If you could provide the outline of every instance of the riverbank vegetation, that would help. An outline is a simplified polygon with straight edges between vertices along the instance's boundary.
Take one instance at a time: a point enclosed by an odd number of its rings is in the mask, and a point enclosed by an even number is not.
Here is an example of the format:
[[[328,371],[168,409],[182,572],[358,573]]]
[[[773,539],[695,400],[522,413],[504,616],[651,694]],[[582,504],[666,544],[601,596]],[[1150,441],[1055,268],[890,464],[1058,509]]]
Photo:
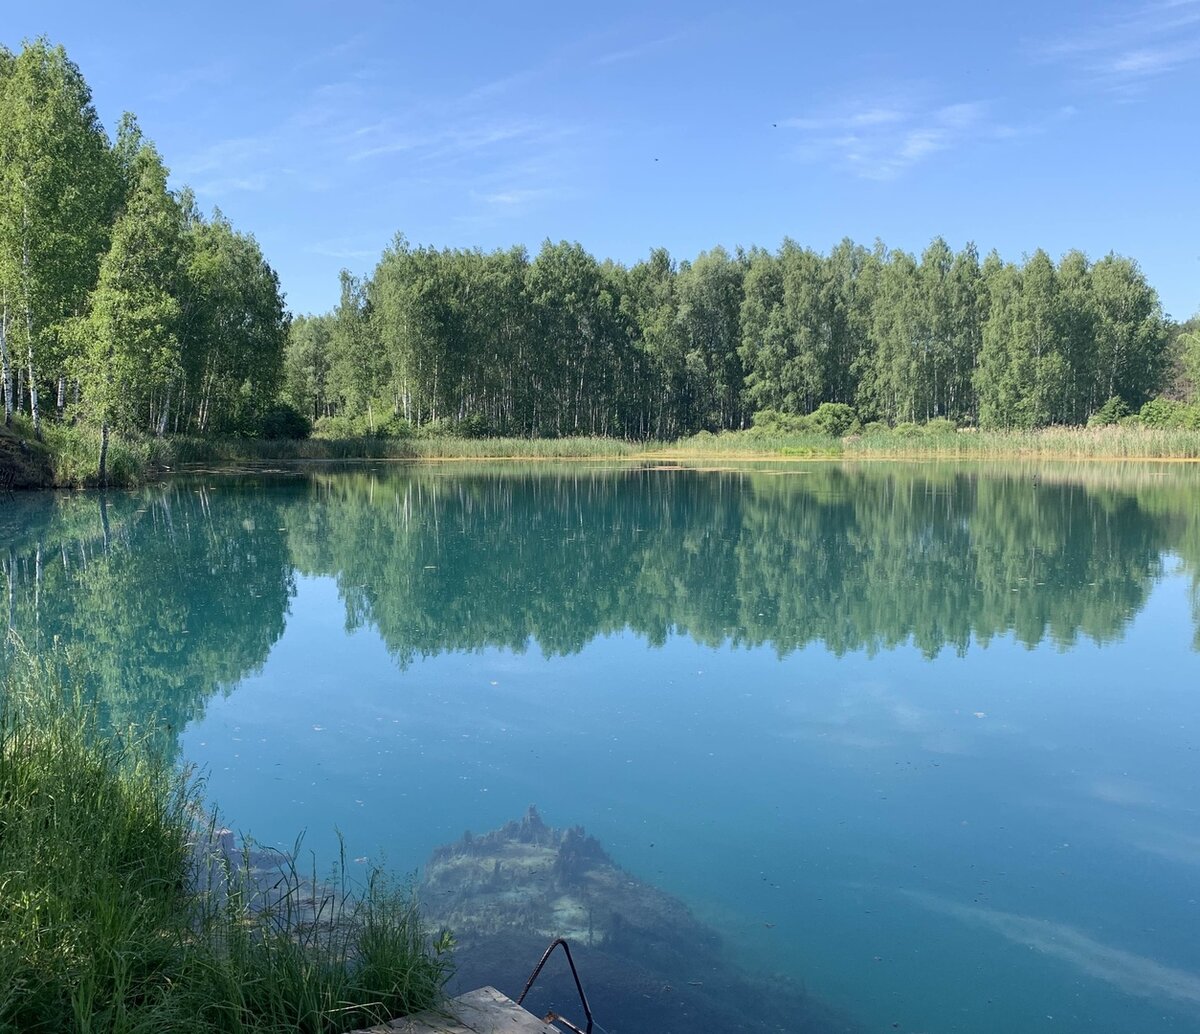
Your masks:
[[[62,688],[51,665],[20,657],[0,685],[0,999],[0,1031],[88,1031],[338,1032],[427,1007],[437,1001],[448,972],[447,939],[431,946],[410,894],[378,875],[356,893],[344,883],[332,891],[283,863],[267,885],[236,857],[217,852],[214,828],[203,816],[195,783],[179,774],[145,734],[103,728],[98,710]]]
[[[415,246],[398,234],[366,277],[342,271],[339,304],[328,314],[290,318],[276,276],[252,236],[238,231],[217,211],[206,217],[187,188],[171,189],[165,162],[128,113],[111,139],[97,117],[86,81],[62,48],[38,38],[15,52],[0,47],[0,381],[5,426],[49,447],[54,484],[128,484],[189,457],[535,455],[561,456],[728,451],[901,454],[1086,454],[1111,445],[1118,455],[1196,455],[1188,430],[1200,433],[1200,322],[1172,323],[1134,260],[1111,253],[1094,260],[1075,250],[1056,260],[1039,248],[1017,263],[936,237],[921,254],[844,240],[824,254],[786,238],[778,248],[715,249],[681,260],[658,248],[632,266],[594,257],[578,243],[546,241],[533,257],[522,246],[490,252]],[[1146,435],[1027,437],[1044,429],[1101,424],[1154,429]],[[952,429],[1017,433],[1010,441],[944,435]],[[265,444],[310,436],[335,444]]]

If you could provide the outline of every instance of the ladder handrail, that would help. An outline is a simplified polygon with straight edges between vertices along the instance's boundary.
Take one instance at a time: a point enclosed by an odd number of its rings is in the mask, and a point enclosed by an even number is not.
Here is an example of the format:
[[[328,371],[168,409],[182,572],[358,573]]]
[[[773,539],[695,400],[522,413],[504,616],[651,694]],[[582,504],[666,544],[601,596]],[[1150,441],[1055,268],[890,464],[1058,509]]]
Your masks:
[[[564,938],[558,937],[552,941],[535,967],[517,1001],[517,1006],[521,1005],[555,948],[561,946],[568,962],[583,1009],[586,1020],[586,1028],[582,1031],[569,1021],[552,1013],[548,1015],[547,1022],[560,1022],[569,1028],[575,1034],[592,1034],[593,1020],[589,1004],[581,983],[568,943]]]

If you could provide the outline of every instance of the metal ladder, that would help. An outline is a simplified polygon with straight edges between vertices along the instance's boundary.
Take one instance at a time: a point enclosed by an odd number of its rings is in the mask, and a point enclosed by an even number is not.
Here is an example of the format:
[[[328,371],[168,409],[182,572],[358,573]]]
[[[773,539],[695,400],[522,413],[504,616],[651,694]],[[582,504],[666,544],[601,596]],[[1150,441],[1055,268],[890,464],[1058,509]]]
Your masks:
[[[593,1020],[589,1004],[581,983],[568,943],[564,938],[559,937],[552,941],[533,970],[517,1000],[517,1006],[521,1005],[555,949],[561,947],[566,957],[579,997],[585,1017],[586,1026],[581,1028],[563,1017],[559,1016],[551,1010],[543,1020],[549,1024],[559,1024],[572,1034],[593,1034]]]

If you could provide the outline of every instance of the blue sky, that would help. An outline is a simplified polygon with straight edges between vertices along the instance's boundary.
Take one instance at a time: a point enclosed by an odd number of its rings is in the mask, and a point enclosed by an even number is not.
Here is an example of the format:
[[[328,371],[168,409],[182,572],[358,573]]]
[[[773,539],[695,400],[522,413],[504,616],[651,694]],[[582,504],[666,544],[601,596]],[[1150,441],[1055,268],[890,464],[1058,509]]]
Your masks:
[[[776,246],[785,235],[824,251],[844,237],[918,251],[936,234],[1014,259],[1040,246],[1056,256],[1075,246],[1098,258],[1112,249],[1138,259],[1170,314],[1185,319],[1200,306],[1200,0],[1142,2],[764,3],[736,9],[702,3],[324,3],[270,0],[192,5],[0,0],[0,38],[11,47],[38,33],[64,44],[87,78],[106,127],[132,109],[163,152],[176,184],[191,184],[205,209],[218,205],[240,228],[254,233],[279,272],[293,312],[323,310],[336,302],[338,269],[367,272],[396,231],[417,243],[490,248],[522,242],[534,251],[544,238],[578,240],[596,255],[633,263],[657,245],[684,259],[716,244]]]

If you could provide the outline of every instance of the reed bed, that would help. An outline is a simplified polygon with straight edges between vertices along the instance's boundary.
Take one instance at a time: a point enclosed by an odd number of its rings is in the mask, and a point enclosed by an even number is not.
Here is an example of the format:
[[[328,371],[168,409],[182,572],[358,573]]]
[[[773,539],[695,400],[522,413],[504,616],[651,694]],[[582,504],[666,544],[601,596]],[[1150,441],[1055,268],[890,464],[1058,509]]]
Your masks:
[[[838,438],[818,433],[755,429],[698,434],[672,441],[633,441],[595,436],[552,438],[469,438],[429,436],[281,439],[170,437],[164,439],[112,437],[108,459],[112,487],[132,487],[160,475],[200,465],[290,464],[366,460],[632,460],[717,458],[751,460],[862,458],[897,459],[1157,459],[1200,460],[1200,430],[1123,425],[996,431],[956,430],[944,420],[925,425],[903,425],[890,429],[872,425],[867,431]],[[58,487],[94,487],[100,439],[94,429],[47,424],[46,443],[53,473],[44,480]]]
[[[312,439],[297,441],[171,439],[173,458],[176,464],[381,459],[631,459],[740,458],[745,459],[834,458],[840,457],[1009,459],[1014,458],[1168,459],[1200,459],[1200,431],[1175,429],[1117,426],[1087,428],[1055,427],[1031,431],[928,430],[922,426],[909,425],[894,429],[878,429],[840,439],[816,433],[765,433],[754,430],[699,434],[669,442],[624,440],[599,437],[542,438],[402,438]]]

